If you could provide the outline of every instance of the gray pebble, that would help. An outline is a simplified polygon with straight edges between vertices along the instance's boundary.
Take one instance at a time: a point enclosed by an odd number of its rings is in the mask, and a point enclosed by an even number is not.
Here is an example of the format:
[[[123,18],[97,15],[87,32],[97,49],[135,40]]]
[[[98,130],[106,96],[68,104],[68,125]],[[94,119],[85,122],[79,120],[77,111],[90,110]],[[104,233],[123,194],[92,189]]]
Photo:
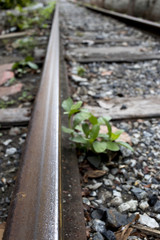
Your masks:
[[[141,214],[140,217],[138,221],[140,224],[145,225],[151,228],[159,228],[159,225],[154,218],[149,217],[145,212],[142,216]]]
[[[158,200],[154,206],[154,210],[155,212],[160,213],[160,200]]]

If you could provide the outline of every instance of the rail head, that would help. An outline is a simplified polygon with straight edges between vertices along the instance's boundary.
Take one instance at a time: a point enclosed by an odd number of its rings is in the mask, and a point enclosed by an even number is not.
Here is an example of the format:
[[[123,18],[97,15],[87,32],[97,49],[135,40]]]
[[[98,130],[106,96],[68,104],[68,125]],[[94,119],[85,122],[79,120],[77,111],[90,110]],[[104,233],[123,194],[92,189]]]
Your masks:
[[[60,161],[60,138],[59,134],[60,130],[59,123],[59,8],[57,4],[54,16],[49,43],[40,86],[33,113],[26,145],[21,168],[14,196],[12,200],[10,211],[4,235],[2,240],[58,240],[60,236],[59,235],[59,191],[60,179],[59,175]]]

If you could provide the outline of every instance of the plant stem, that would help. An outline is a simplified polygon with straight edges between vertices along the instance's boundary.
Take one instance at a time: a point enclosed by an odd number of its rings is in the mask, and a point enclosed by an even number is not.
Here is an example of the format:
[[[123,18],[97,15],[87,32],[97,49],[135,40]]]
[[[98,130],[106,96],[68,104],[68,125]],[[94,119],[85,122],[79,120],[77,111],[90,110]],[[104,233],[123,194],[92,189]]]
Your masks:
[[[68,124],[69,128],[72,128],[71,123],[71,116],[69,116],[68,120]]]

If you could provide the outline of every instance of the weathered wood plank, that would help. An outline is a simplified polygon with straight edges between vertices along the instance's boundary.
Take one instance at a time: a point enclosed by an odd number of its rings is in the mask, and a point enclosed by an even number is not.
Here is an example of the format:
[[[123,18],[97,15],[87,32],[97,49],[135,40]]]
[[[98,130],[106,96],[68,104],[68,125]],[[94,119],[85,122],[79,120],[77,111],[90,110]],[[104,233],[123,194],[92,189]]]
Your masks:
[[[15,38],[26,36],[29,32],[25,32],[27,31],[23,32],[18,32],[7,34],[0,35],[0,40],[6,39]]]
[[[158,53],[149,52],[148,50],[141,47],[135,46],[137,47],[123,47],[119,46],[117,47],[108,47],[110,48],[105,47],[95,48],[96,47],[91,47],[77,48],[67,53],[67,57],[70,59],[74,59],[78,62],[84,63],[91,62],[98,62],[102,61],[109,62],[130,62],[147,60],[160,59],[160,54]]]
[[[157,97],[152,96],[148,96],[145,98],[141,97],[129,98],[116,98],[112,100],[107,101],[103,100],[98,100],[97,103],[98,103],[100,107],[93,107],[86,105],[85,107],[91,111],[94,115],[99,116],[111,116],[113,120],[124,119],[148,118],[153,117],[160,117],[160,96],[155,96]]]
[[[11,109],[7,108],[9,109],[0,109],[0,125],[8,125],[6,126],[11,125],[24,125],[28,124],[28,123],[30,119],[31,109],[29,108],[9,108]]]
[[[90,42],[88,41],[93,41],[95,45],[96,44],[111,43],[125,43],[123,42],[127,43],[131,43],[132,41],[132,43],[136,42],[140,43],[141,41],[140,39],[125,37],[116,39],[112,38],[96,39],[96,36],[92,35],[88,36],[85,36],[81,38],[75,37],[65,37],[66,40],[68,40],[73,43],[78,44],[83,44],[88,42],[86,41]]]

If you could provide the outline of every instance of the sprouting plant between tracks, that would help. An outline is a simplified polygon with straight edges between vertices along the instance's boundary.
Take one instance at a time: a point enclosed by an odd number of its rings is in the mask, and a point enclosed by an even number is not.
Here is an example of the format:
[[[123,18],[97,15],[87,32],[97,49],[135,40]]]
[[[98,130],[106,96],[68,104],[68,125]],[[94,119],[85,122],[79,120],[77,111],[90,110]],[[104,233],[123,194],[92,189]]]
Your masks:
[[[122,146],[129,149],[133,152],[133,148],[128,144],[124,142],[117,140],[124,131],[123,130],[119,130],[113,133],[112,131],[112,127],[110,123],[111,118],[109,117],[101,117],[97,118],[90,112],[86,109],[82,107],[83,103],[82,101],[78,101],[77,103],[73,103],[73,99],[69,98],[68,99],[63,101],[62,106],[65,111],[66,112],[63,113],[68,115],[68,127],[62,126],[63,133],[64,132],[70,134],[70,140],[76,144],[76,147],[80,148],[84,148],[86,151],[90,150],[96,153],[104,153],[108,151],[118,151],[120,150],[120,146]],[[100,128],[105,125],[106,126],[108,130],[107,129],[106,133],[101,133]]]
[[[12,69],[15,73],[15,75],[20,77],[28,72],[30,72],[30,70],[36,71],[37,69],[38,71],[38,65],[33,62],[34,59],[32,57],[28,56],[26,58],[20,61],[13,64]]]

